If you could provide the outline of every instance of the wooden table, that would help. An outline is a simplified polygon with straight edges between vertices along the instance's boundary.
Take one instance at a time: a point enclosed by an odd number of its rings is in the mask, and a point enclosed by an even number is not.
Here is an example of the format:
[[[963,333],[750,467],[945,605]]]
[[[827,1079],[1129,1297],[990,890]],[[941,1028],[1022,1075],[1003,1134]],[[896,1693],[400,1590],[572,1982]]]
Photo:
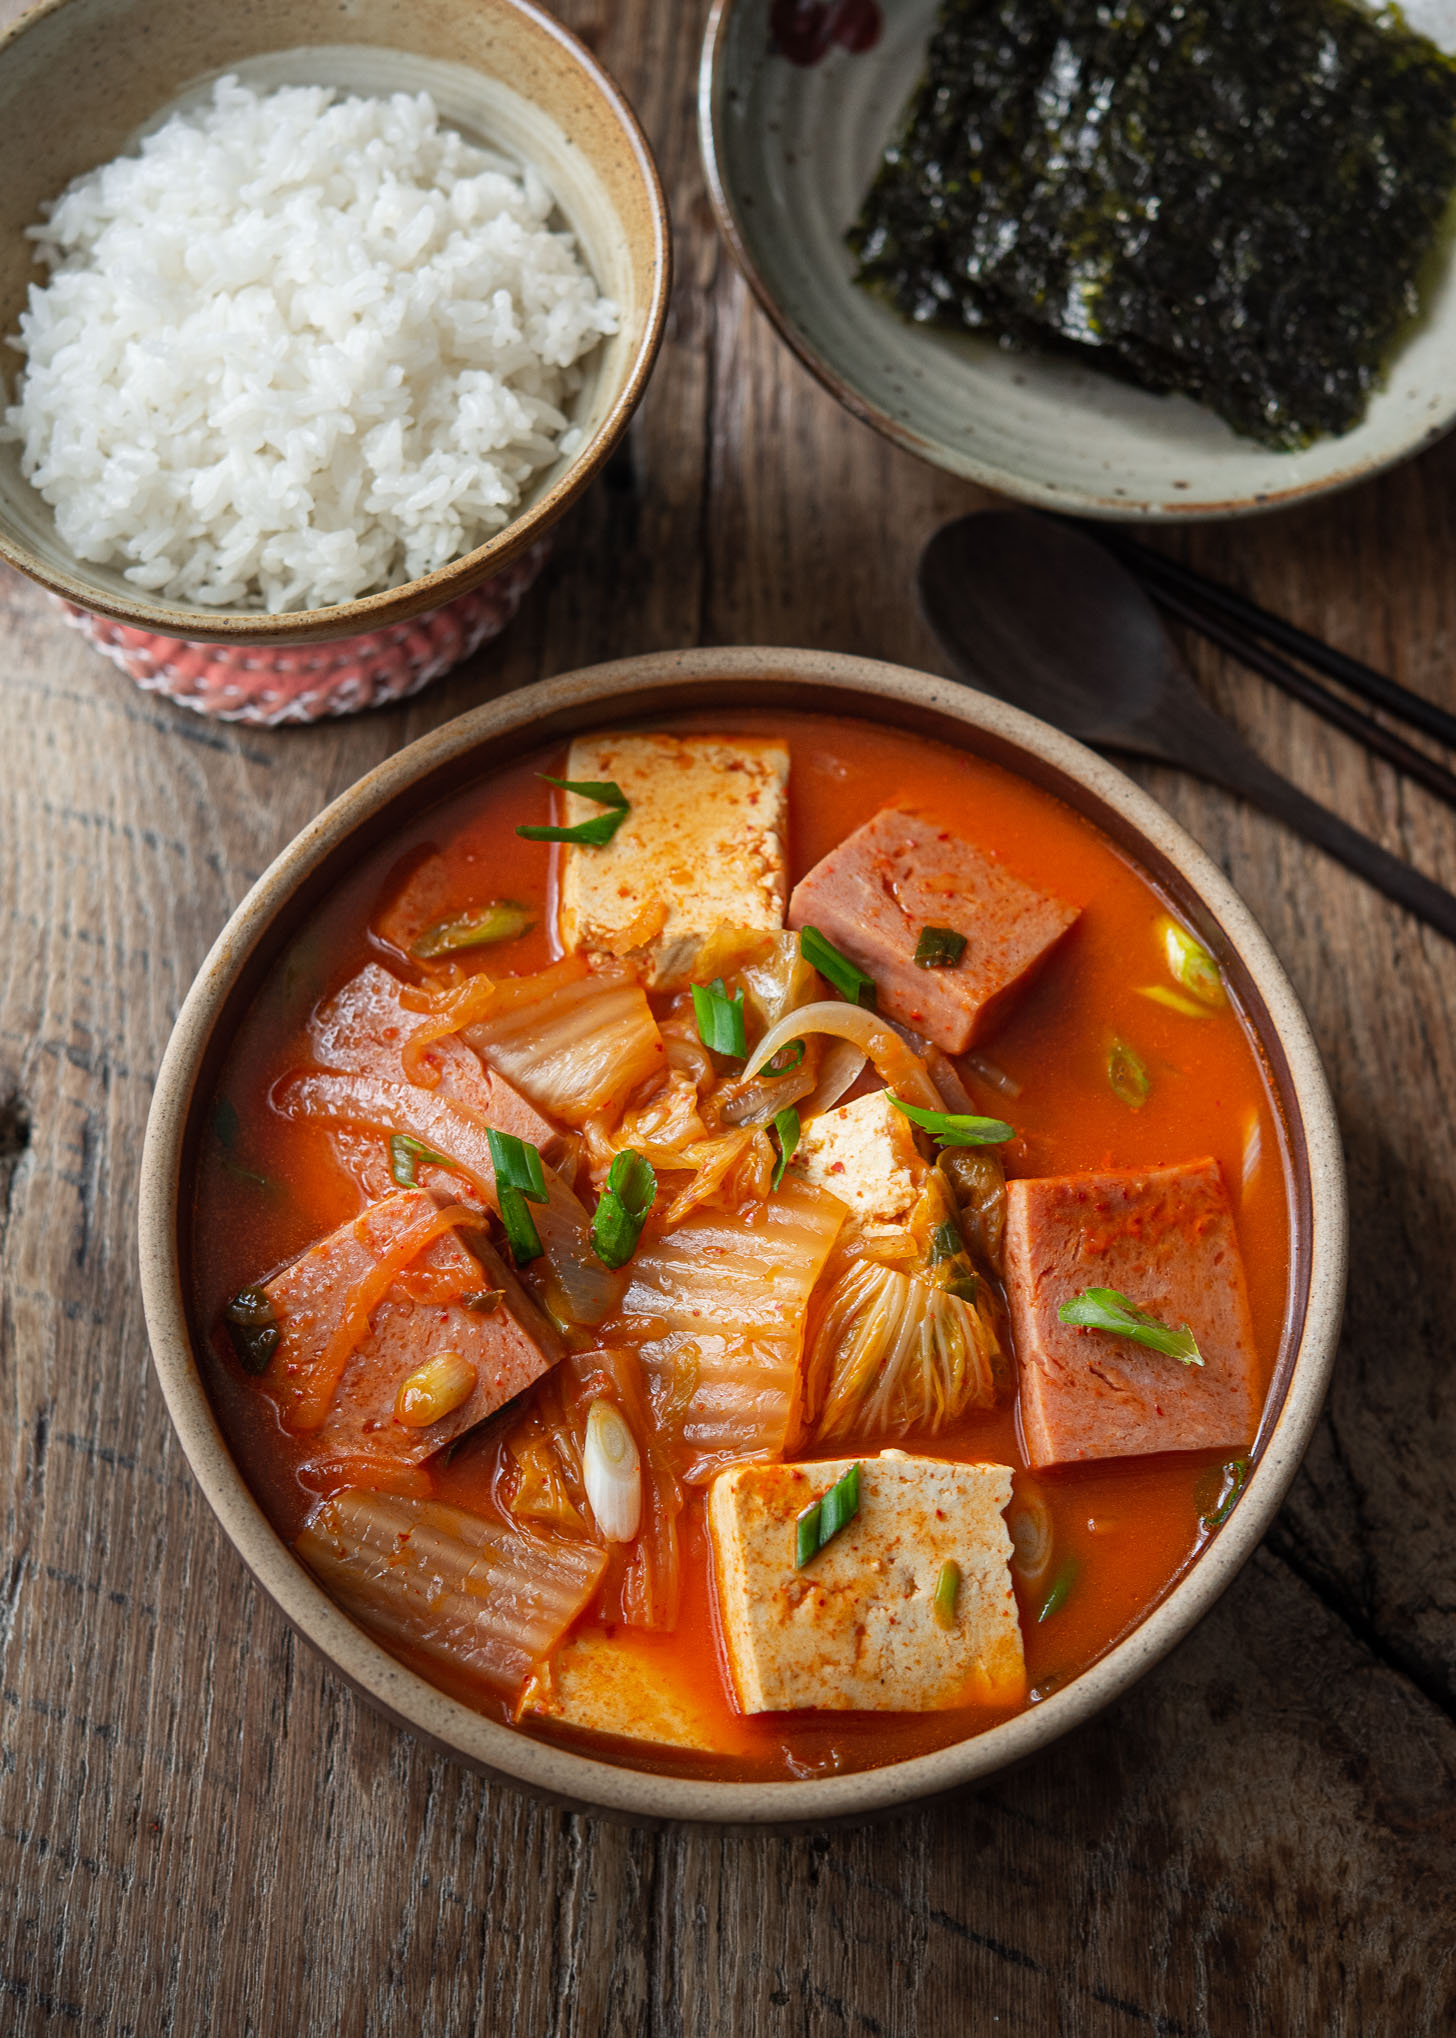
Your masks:
[[[889,448],[812,384],[756,311],[714,233],[696,151],[692,87],[706,0],[576,0],[560,9],[627,86],[658,150],[677,229],[678,288],[660,365],[625,452],[570,525],[548,574],[503,642],[402,710],[276,735],[215,725],[142,694],[85,646],[29,582],[0,576],[0,1362],[4,1522],[0,1608],[0,1830],[5,1876],[0,2031],[165,2034],[803,2034],[1425,2034],[1456,2030],[1456,1137],[1456,952],[1280,829],[1177,775],[1138,770],[1250,900],[1294,978],[1328,1063],[1348,1142],[1354,1245],[1346,1331],[1327,1414],[1277,1527],[1215,1612],[1169,1662],[1093,1725],[971,1799],[872,1829],[793,1838],[637,1832],[491,1788],[375,1717],[286,1627],[225,1542],[175,1446],[149,1365],[135,1270],[134,1182],[153,1076],[184,989],[225,917],[276,851],[332,796],[398,746],[489,695],[598,658],[701,642],[816,645],[937,667],[910,593],[922,541],[978,495]],[[1456,708],[1456,438],[1363,491],[1281,517],[1172,533],[1168,546]],[[1453,817],[1257,681],[1203,658],[1208,689],[1271,760],[1393,849],[1456,881]]]

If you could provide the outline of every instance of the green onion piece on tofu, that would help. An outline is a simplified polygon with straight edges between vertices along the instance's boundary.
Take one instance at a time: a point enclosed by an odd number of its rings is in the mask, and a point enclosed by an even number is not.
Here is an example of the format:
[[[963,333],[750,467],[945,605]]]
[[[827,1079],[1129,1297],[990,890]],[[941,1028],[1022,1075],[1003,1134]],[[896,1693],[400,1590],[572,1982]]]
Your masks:
[[[803,1568],[858,1514],[860,1497],[860,1465],[855,1463],[817,1500],[804,1509],[796,1519],[796,1568]]]
[[[634,1149],[626,1148],[614,1157],[592,1224],[593,1245],[598,1257],[610,1268],[620,1268],[631,1258],[657,1193],[656,1173],[650,1163]]]
[[[1060,1611],[1066,1603],[1075,1584],[1080,1567],[1075,1559],[1069,1559],[1058,1572],[1037,1614],[1038,1624],[1046,1621]]]
[[[1140,1109],[1146,1102],[1151,1092],[1151,1078],[1145,1063],[1135,1050],[1124,1041],[1115,1039],[1109,1049],[1107,1059],[1108,1080],[1115,1095],[1132,1109]]]
[[[520,1266],[540,1256],[543,1250],[539,1234],[527,1206],[528,1200],[544,1204],[548,1199],[539,1151],[533,1144],[490,1127],[487,1136],[495,1174],[498,1205],[514,1263]]]
[[[921,929],[913,956],[914,965],[924,969],[951,967],[959,963],[967,945],[967,937],[951,929],[926,925]]]
[[[1168,968],[1174,980],[1203,1004],[1212,1008],[1226,1006],[1228,999],[1221,973],[1209,952],[1169,916],[1159,922],[1158,928]]]
[[[797,1069],[803,1062],[806,1050],[805,1040],[797,1037],[786,1042],[759,1072],[761,1076],[774,1079],[787,1075]]]
[[[744,1010],[744,992],[741,988],[730,997],[724,981],[720,976],[709,985],[692,984],[690,988],[697,1026],[702,1043],[712,1051],[741,1059],[747,1056]]]
[[[456,1165],[449,1157],[433,1149],[412,1135],[396,1134],[391,1136],[389,1143],[392,1179],[401,1187],[417,1187],[416,1169],[420,1163],[431,1164],[449,1169]]]
[[[954,1626],[961,1581],[961,1569],[954,1560],[948,1560],[942,1565],[935,1589],[933,1607],[935,1619],[942,1628],[949,1629]]]
[[[1250,1470],[1249,1459],[1237,1457],[1218,1466],[1210,1468],[1201,1475],[1196,1488],[1195,1500],[1199,1510],[1201,1524],[1206,1530],[1221,1527],[1229,1518],[1247,1483]]]
[[[1064,1324],[1126,1337],[1148,1348],[1189,1365],[1203,1366],[1204,1360],[1191,1330],[1186,1322],[1174,1328],[1133,1304],[1126,1295],[1112,1289],[1091,1288],[1060,1305],[1057,1318]]]
[[[873,1006],[876,999],[876,987],[873,980],[860,970],[817,929],[808,925],[799,931],[800,954],[807,963],[825,977],[844,998],[855,1004]]]
[[[773,1130],[779,1146],[779,1157],[771,1176],[771,1189],[776,1190],[780,1187],[787,1167],[799,1143],[801,1134],[801,1123],[797,1109],[789,1107],[776,1115],[773,1121]]]
[[[241,1290],[225,1308],[223,1313],[235,1351],[245,1371],[255,1376],[265,1373],[280,1337],[273,1303],[261,1287],[252,1287]]]
[[[424,931],[411,946],[410,953],[420,961],[513,939],[528,930],[533,923],[528,909],[515,901],[492,901],[486,904],[441,921]]]
[[[605,846],[613,837],[630,810],[626,796],[615,782],[568,781],[545,774],[537,774],[547,783],[595,802],[609,810],[569,827],[555,826],[518,825],[516,834],[526,840]]]
[[[1202,1018],[1209,1016],[1212,1008],[1199,1003],[1166,985],[1137,986],[1138,994],[1168,1009],[1187,1017]]]
[[[943,1146],[977,1146],[1003,1143],[1016,1137],[1015,1130],[1010,1124],[997,1119],[963,1114],[939,1112],[910,1104],[891,1094],[888,1099],[892,1106],[933,1137]]]

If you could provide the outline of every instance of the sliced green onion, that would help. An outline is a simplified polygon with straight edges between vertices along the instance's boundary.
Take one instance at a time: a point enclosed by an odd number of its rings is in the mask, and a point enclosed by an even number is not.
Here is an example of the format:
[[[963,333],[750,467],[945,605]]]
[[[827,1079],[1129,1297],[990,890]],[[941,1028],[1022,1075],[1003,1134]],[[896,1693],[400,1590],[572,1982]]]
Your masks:
[[[690,988],[696,1021],[701,1041],[709,1050],[742,1059],[747,1056],[744,1010],[744,992],[742,987],[731,997],[721,976],[708,985],[691,984]]]
[[[424,931],[411,946],[410,953],[421,960],[513,939],[528,930],[533,923],[528,909],[515,901],[494,901],[441,921]]]
[[[547,783],[598,803],[609,811],[582,821],[570,827],[521,825],[516,828],[517,835],[528,840],[603,846],[611,840],[630,810],[626,796],[615,782],[570,781],[554,778],[547,774],[537,774]]]
[[[799,931],[800,956],[822,975],[851,1003],[873,1007],[876,997],[876,987],[873,980],[858,968],[817,929],[807,925]]]
[[[805,1040],[797,1037],[785,1043],[759,1072],[761,1076],[775,1079],[791,1073],[802,1064],[806,1050]]]
[[[773,1121],[773,1130],[779,1146],[779,1156],[771,1178],[771,1186],[775,1191],[780,1187],[788,1164],[799,1143],[801,1135],[801,1122],[797,1110],[792,1106],[776,1115]]]
[[[1206,1006],[1217,1008],[1228,1004],[1227,994],[1220,971],[1209,952],[1172,918],[1163,918],[1158,927],[1168,968],[1174,979]]]
[[[506,1291],[502,1288],[471,1290],[460,1297],[461,1306],[472,1313],[489,1314],[496,1312],[505,1300]]]
[[[636,1250],[642,1229],[655,1200],[657,1189],[655,1170],[635,1149],[626,1148],[614,1157],[593,1219],[592,1235],[595,1252],[605,1265],[614,1269],[623,1266]]]
[[[1237,1457],[1204,1472],[1199,1479],[1195,1495],[1202,1527],[1209,1530],[1222,1526],[1228,1519],[1246,1486],[1250,1471],[1249,1459]]]
[[[1186,1365],[1203,1365],[1204,1361],[1191,1329],[1186,1322],[1174,1328],[1133,1304],[1125,1295],[1113,1289],[1091,1288],[1060,1305],[1057,1316],[1063,1324],[1123,1336],[1164,1355],[1177,1359]]]
[[[422,1162],[450,1169],[457,1165],[447,1157],[411,1135],[393,1134],[389,1141],[392,1179],[400,1186],[408,1188],[417,1186],[417,1168]]]
[[[1003,1143],[1017,1136],[1012,1126],[998,1119],[936,1111],[907,1103],[891,1093],[887,1099],[893,1107],[930,1134],[943,1146],[977,1146]]]
[[[244,1369],[254,1376],[262,1375],[267,1369],[280,1337],[273,1303],[261,1287],[242,1289],[227,1305],[223,1313],[235,1351]]]
[[[498,1206],[513,1260],[519,1266],[539,1257],[544,1249],[527,1205],[528,1200],[544,1204],[548,1199],[539,1151],[532,1143],[490,1127],[486,1133],[495,1174]]]
[[[921,929],[913,956],[914,965],[924,969],[951,967],[959,963],[967,945],[967,937],[951,929],[926,925]]]
[[[860,1497],[860,1465],[855,1463],[818,1499],[805,1508],[796,1519],[796,1568],[802,1568],[840,1532],[858,1513]]]
[[[1075,1559],[1069,1559],[1060,1569],[1037,1614],[1038,1624],[1046,1621],[1060,1611],[1066,1603],[1075,1584],[1080,1567]]]
[[[1116,1096],[1131,1108],[1140,1109],[1147,1101],[1153,1085],[1145,1063],[1135,1050],[1125,1042],[1119,1039],[1113,1041],[1107,1055],[1107,1072],[1110,1085]]]
[[[934,1594],[933,1608],[936,1621],[944,1629],[951,1629],[955,1624],[956,1611],[961,1582],[961,1568],[954,1560],[947,1560],[941,1567]]]
[[[1164,985],[1138,986],[1138,994],[1183,1016],[1201,1018],[1209,1016],[1211,1008]]]
[[[486,1132],[497,1188],[518,1189],[532,1201],[544,1203],[548,1198],[540,1154],[536,1146],[515,1136],[492,1127]]]

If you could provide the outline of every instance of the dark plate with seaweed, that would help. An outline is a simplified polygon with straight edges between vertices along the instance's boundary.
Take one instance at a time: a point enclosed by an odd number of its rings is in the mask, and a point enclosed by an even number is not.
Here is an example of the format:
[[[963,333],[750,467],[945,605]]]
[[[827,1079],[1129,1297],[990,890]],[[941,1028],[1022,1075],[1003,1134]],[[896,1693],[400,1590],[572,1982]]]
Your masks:
[[[919,455],[998,490],[1045,506],[1113,516],[1221,516],[1268,508],[1361,479],[1424,445],[1456,420],[1456,294],[1449,195],[1456,178],[1456,68],[1428,42],[1343,0],[1209,0],[1141,7],[1123,0],[904,0],[884,7],[881,36],[864,52],[832,44],[818,63],[794,62],[774,46],[770,0],[719,0],[705,46],[700,113],[714,199],[729,243],[780,331],[842,402]],[[1402,19],[1456,50],[1456,0],[1422,0]]]

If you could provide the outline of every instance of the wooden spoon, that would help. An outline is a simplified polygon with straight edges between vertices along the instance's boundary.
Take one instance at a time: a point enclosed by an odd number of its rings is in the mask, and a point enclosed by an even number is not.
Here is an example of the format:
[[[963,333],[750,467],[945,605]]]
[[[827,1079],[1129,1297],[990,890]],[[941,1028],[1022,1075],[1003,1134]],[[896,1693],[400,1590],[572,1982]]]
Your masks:
[[[988,511],[958,519],[935,532],[922,554],[917,580],[926,617],[959,677],[1045,719],[1088,744],[1175,764],[1233,792],[1303,834],[1409,911],[1456,941],[1456,897],[1311,799],[1257,756],[1203,697],[1139,583],[1095,540],[1059,522],[1024,512]]]

